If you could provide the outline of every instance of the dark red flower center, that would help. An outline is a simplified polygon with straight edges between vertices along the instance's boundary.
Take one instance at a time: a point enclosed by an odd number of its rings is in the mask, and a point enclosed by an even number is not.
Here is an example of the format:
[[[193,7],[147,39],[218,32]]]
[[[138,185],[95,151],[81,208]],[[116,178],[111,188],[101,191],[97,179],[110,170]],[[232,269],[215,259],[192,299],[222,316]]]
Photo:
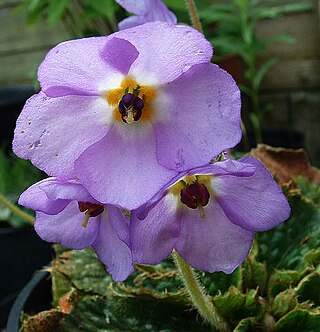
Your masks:
[[[134,122],[134,121],[138,121],[141,118],[142,112],[144,106],[144,102],[141,98],[136,95],[132,93],[126,93],[122,98],[120,102],[119,103],[118,108],[122,118],[123,122],[130,124]]]
[[[88,217],[95,217],[101,214],[104,210],[104,206],[100,204],[96,204],[87,202],[78,202],[78,204],[80,212],[85,212],[86,215],[88,215]]]
[[[180,194],[180,198],[181,202],[187,206],[192,209],[196,209],[199,207],[203,207],[207,205],[209,201],[210,195],[207,188],[204,184],[196,182],[190,185],[185,188],[181,189]]]

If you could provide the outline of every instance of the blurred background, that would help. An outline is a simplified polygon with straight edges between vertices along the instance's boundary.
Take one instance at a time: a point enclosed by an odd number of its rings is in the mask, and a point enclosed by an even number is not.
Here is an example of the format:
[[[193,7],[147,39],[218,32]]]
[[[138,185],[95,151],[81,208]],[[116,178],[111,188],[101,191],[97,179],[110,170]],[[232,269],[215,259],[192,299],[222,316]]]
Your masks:
[[[247,151],[258,143],[266,143],[276,147],[305,148],[310,156],[312,164],[320,166],[320,46],[319,0],[232,0],[226,1],[196,0],[206,37],[212,42],[215,52],[214,61],[231,73],[241,88],[243,103],[242,113],[248,139],[243,140],[237,150]],[[36,77],[37,69],[48,50],[61,41],[85,36],[106,35],[117,30],[117,22],[129,15],[112,0],[0,0],[0,193],[12,202],[16,202],[21,192],[28,186],[45,176],[28,162],[14,158],[11,149],[11,143],[16,120],[26,100],[39,89]],[[51,257],[50,247],[38,239],[31,227],[10,212],[6,207],[0,205],[0,264],[7,267],[1,269],[0,294],[0,327],[4,325],[6,314],[18,291],[29,278],[34,270],[49,262]],[[185,5],[183,0],[165,0],[168,7],[176,13],[179,22],[190,24]],[[26,244],[30,237],[31,245]],[[20,259],[18,264],[14,255]],[[15,262],[9,267],[9,261]],[[26,253],[21,257],[21,251]],[[13,238],[17,241],[14,245]]]
[[[208,0],[197,0],[197,4],[206,35],[215,47],[215,55],[213,60],[230,72],[241,86],[243,93],[243,118],[249,133],[249,137],[252,145],[261,141],[273,145],[289,147],[306,147],[314,164],[320,165],[320,138],[318,131],[320,120],[319,110],[320,106],[320,75],[319,0],[232,0],[228,1]],[[48,50],[61,41],[84,36],[103,35],[117,30],[117,22],[128,14],[112,0],[0,0],[0,104],[2,116],[1,127],[1,143],[10,144],[15,118],[26,98],[37,88],[36,71]],[[166,4],[177,14],[179,21],[190,24],[183,0],[166,0]],[[16,110],[8,110],[10,119],[6,119],[5,104],[20,102]]]

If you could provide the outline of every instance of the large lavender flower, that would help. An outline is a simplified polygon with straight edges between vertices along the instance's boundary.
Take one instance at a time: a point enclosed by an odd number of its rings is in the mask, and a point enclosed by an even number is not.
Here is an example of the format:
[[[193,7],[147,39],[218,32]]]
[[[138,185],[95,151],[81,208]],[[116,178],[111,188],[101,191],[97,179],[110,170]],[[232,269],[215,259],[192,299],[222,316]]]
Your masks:
[[[66,247],[74,249],[81,249],[92,246],[100,260],[104,263],[115,281],[121,281],[127,278],[127,276],[133,272],[133,266],[131,257],[131,253],[127,245],[129,240],[129,235],[128,231],[129,225],[128,221],[119,209],[113,206],[107,205],[103,205],[93,199],[84,187],[76,181],[64,181],[54,178],[50,178],[35,184],[26,190],[21,196],[19,200],[19,204],[36,211],[35,230],[42,239],[49,242],[58,243]]]
[[[130,12],[136,15],[127,18],[119,22],[119,29],[121,30],[129,28],[140,25],[146,23],[156,21],[163,21],[175,24],[177,23],[177,19],[175,15],[169,10],[161,0],[115,0],[129,12]]]
[[[175,249],[192,266],[197,269],[211,272],[218,271],[230,273],[243,262],[247,256],[252,244],[254,232],[267,230],[274,227],[288,218],[290,211],[289,205],[281,190],[261,163],[255,159],[248,157],[238,161],[229,160],[198,168],[186,173],[182,178],[173,180],[169,185],[161,190],[149,203],[133,212],[130,227],[130,237],[132,249],[133,260],[141,263],[154,264],[158,263],[166,257]]]
[[[118,32],[110,36],[75,40],[60,44],[49,52],[39,69],[38,76],[43,91],[28,100],[17,122],[13,147],[18,156],[31,160],[34,165],[51,175],[64,179],[78,178],[96,200],[102,203],[114,204],[130,210],[136,208],[148,200],[179,172],[206,164],[214,156],[238,143],[241,137],[240,118],[240,97],[238,88],[231,76],[210,62],[212,49],[201,33],[189,27],[177,26],[163,22],[155,22]]]

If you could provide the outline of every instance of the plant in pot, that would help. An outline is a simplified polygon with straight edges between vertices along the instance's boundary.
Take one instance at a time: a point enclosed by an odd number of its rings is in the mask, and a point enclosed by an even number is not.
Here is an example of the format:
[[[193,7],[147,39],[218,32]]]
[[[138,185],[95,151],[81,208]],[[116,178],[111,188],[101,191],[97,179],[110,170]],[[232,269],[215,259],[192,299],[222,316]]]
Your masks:
[[[43,330],[84,331],[112,330],[117,331],[177,331],[181,330],[254,331],[288,331],[295,327],[314,330],[319,323],[319,300],[313,291],[319,283],[319,238],[318,189],[312,182],[317,180],[319,171],[312,169],[316,176],[305,179],[292,178],[293,174],[306,176],[289,168],[289,181],[277,184],[259,159],[248,155],[236,161],[228,151],[241,140],[240,91],[231,76],[211,63],[212,47],[201,32],[184,25],[176,25],[176,18],[160,1],[146,2],[138,7],[136,2],[117,0],[135,15],[121,24],[135,24],[132,28],[124,29],[110,36],[69,41],[61,44],[50,51],[39,70],[42,91],[28,101],[18,120],[13,146],[16,154],[31,161],[39,168],[47,172],[50,177],[31,186],[20,196],[19,204],[36,211],[35,230],[45,241],[58,243],[73,250],[56,246],[56,258],[52,263],[53,308],[22,320],[21,331]],[[194,2],[189,0],[186,4],[195,28],[202,30]]]
[[[222,317],[232,331],[316,331],[320,321],[319,307],[320,301],[317,290],[320,285],[319,266],[320,262],[319,249],[320,242],[319,213],[320,191],[319,192],[320,171],[310,165],[306,154],[301,150],[277,149],[261,145],[250,153],[263,162],[277,179],[289,200],[292,210],[290,220],[273,230],[258,234],[248,257],[232,274],[197,272],[197,281],[206,287],[206,298],[217,310],[217,317]],[[75,331],[113,330],[118,331],[156,331],[160,330],[173,331],[211,331],[212,327],[198,315],[195,305],[191,305],[189,292],[181,285],[181,276],[172,259],[168,259],[157,265],[136,264],[134,274],[123,282],[114,282],[97,257],[92,249],[78,250],[71,250],[55,245],[56,256],[50,270],[52,278],[48,278],[48,272],[38,275],[27,287],[12,311],[8,326],[8,331],[18,331],[22,317],[21,331]],[[48,299],[52,293],[52,307],[48,309]]]

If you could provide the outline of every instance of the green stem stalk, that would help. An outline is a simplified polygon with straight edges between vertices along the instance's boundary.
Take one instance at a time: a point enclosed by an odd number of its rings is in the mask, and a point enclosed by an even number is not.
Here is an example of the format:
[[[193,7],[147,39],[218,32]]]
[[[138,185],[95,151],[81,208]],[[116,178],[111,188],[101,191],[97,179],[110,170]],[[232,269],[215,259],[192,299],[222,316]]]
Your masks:
[[[27,213],[23,211],[18,207],[12,203],[3,196],[0,193],[0,204],[1,204],[9,209],[13,213],[18,216],[23,220],[33,225],[34,223],[34,218],[30,215]]]
[[[245,151],[250,151],[251,148],[250,143],[247,132],[245,125],[242,119],[241,121],[241,127],[243,135],[243,144]]]
[[[227,324],[217,311],[213,304],[209,299],[204,292],[203,287],[199,283],[195,274],[193,270],[183,259],[175,250],[173,256],[174,261],[179,271],[184,285],[188,293],[193,304],[197,309],[200,314],[205,321],[211,324],[214,329],[221,332],[226,332],[230,330]]]
[[[258,91],[254,89],[252,89],[253,92],[251,100],[252,102],[253,107],[253,111],[256,115],[256,117],[258,120],[253,123],[255,135],[256,145],[262,143],[262,138],[261,117],[262,117],[261,113],[260,104],[259,100]]]
[[[201,24],[198,14],[196,6],[194,0],[185,0],[186,5],[188,9],[189,14],[191,19],[192,25],[195,29],[202,33],[203,33],[202,25]]]

